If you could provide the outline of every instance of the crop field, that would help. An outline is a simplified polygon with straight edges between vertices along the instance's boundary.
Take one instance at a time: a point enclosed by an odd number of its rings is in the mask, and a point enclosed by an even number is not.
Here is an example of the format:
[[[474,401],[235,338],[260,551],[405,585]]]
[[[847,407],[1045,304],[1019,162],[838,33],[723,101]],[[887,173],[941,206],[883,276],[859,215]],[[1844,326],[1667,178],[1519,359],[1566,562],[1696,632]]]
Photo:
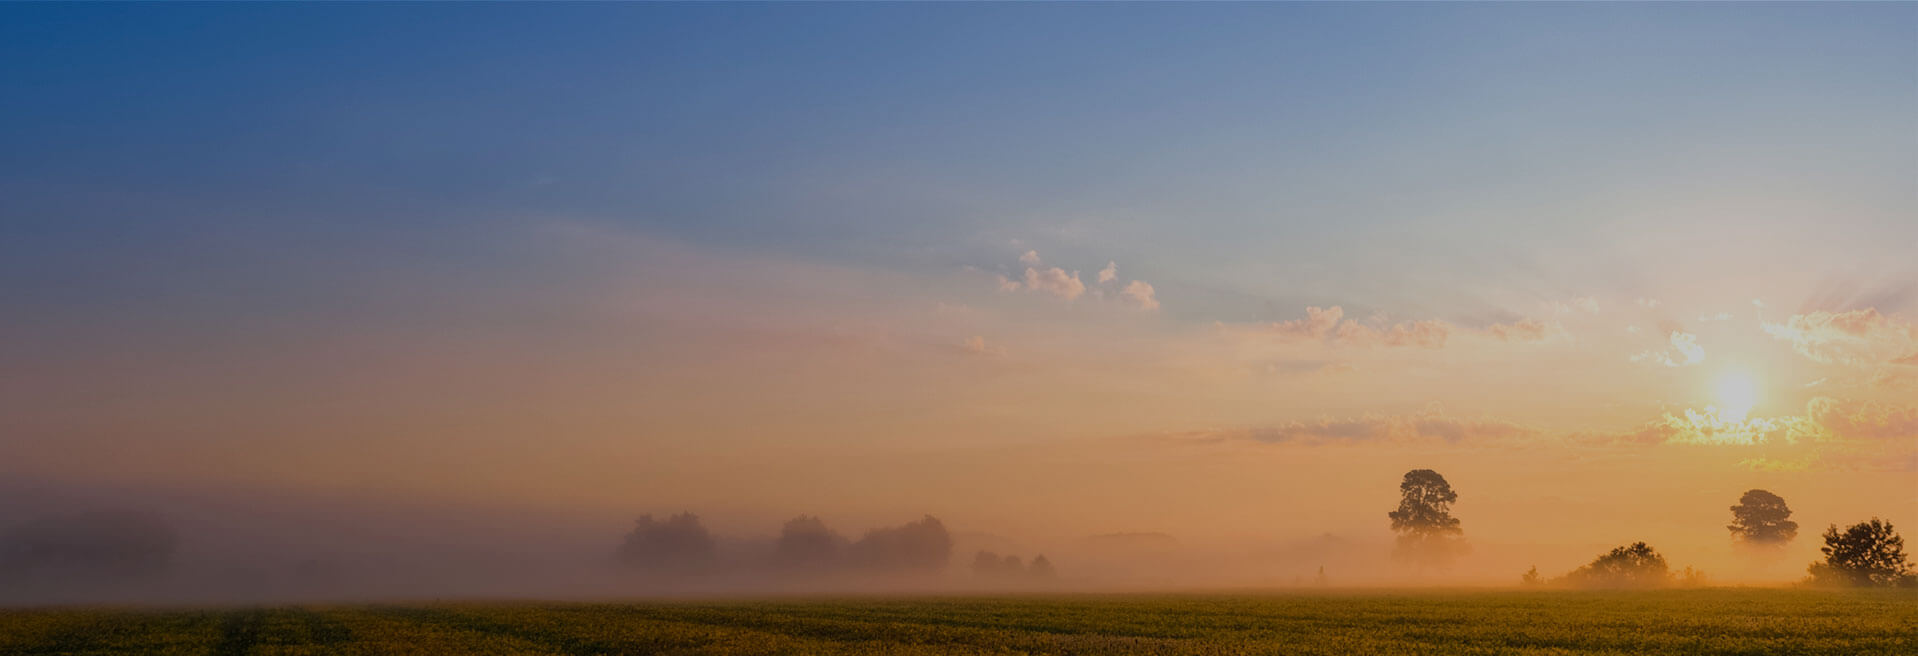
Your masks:
[[[1045,597],[869,599],[616,603],[455,603],[206,609],[23,609],[0,611],[0,654],[1344,654],[1918,654],[1918,597],[1908,592],[1707,589],[1645,592],[1573,592],[1569,591],[1227,595],[1082,595]]]

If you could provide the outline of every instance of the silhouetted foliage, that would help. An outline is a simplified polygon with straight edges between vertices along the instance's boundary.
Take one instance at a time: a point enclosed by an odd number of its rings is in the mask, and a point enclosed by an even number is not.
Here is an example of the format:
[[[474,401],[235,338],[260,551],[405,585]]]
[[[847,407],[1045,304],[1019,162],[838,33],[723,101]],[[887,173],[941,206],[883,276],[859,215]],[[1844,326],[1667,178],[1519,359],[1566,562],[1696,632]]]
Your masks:
[[[1644,542],[1636,542],[1630,545],[1618,547],[1599,557],[1589,564],[1571,572],[1565,577],[1568,583],[1582,587],[1626,588],[1662,587],[1670,582],[1670,572],[1665,559]]]
[[[972,566],[973,575],[982,578],[993,578],[998,577],[1001,559],[995,552],[981,550],[976,553]]]
[[[1777,546],[1790,542],[1797,535],[1798,523],[1788,520],[1792,513],[1784,499],[1766,490],[1752,489],[1742,495],[1738,504],[1731,507],[1734,519],[1727,527],[1736,541],[1757,546]]]
[[[1813,581],[1819,584],[1861,586],[1909,586],[1917,584],[1903,550],[1903,540],[1890,523],[1874,518],[1851,526],[1841,532],[1836,525],[1831,525],[1823,536],[1825,546],[1820,549],[1826,556],[1825,562],[1812,564],[1808,569]]]
[[[1543,583],[1540,574],[1534,564],[1521,578],[1521,584],[1528,586],[1535,586]]]
[[[704,570],[712,564],[716,551],[716,543],[697,516],[691,513],[680,513],[661,521],[655,520],[650,514],[642,516],[617,550],[616,555],[621,562],[636,568],[655,571],[684,573]]]
[[[1451,504],[1457,500],[1457,495],[1442,475],[1430,469],[1419,469],[1406,472],[1400,487],[1402,498],[1397,509],[1388,513],[1392,529],[1398,532],[1399,554],[1429,561],[1444,561],[1459,546],[1451,539],[1463,533],[1459,520],[1450,515]]]
[[[829,529],[820,518],[802,515],[786,522],[775,546],[775,560],[782,568],[804,570],[819,570],[830,569],[840,563],[842,552],[848,543],[846,539]]]
[[[936,572],[944,569],[950,558],[952,539],[943,524],[937,519],[929,515],[921,520],[896,527],[876,529],[869,531],[848,549],[849,560],[857,567],[882,572]]]
[[[984,581],[1003,582],[1028,582],[1050,580],[1057,576],[1052,563],[1043,555],[1035,556],[1030,564],[1023,563],[1017,555],[1001,556],[993,552],[983,550],[976,553],[972,565],[972,570],[976,578]]]
[[[98,580],[129,579],[155,574],[167,568],[178,541],[171,527],[158,516],[146,513],[122,511],[99,511],[39,518],[15,527],[0,538],[0,572],[9,578],[44,576]]]
[[[1056,578],[1056,571],[1050,560],[1042,554],[1034,557],[1027,568],[1027,573],[1029,577],[1035,580],[1050,580]]]

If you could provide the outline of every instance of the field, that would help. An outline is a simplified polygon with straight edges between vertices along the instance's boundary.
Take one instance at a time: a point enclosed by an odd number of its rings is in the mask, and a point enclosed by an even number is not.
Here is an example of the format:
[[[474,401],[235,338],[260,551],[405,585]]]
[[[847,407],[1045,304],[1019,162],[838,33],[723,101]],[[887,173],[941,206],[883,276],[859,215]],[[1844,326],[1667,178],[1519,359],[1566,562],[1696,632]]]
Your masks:
[[[1918,596],[1899,592],[1709,589],[1649,592],[1494,592],[1225,595],[1081,595],[1048,597],[871,599],[626,603],[452,603],[215,609],[25,609],[0,611],[0,654],[1022,654],[1918,654]]]

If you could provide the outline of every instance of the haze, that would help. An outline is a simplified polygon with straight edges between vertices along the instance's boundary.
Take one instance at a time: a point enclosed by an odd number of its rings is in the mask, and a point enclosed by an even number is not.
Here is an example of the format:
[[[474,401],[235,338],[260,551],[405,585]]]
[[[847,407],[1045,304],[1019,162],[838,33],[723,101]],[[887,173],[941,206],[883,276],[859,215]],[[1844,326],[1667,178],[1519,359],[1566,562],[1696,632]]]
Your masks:
[[[847,579],[793,586],[740,574],[664,588],[629,583],[611,557],[636,516],[696,512],[727,553],[751,553],[796,515],[817,515],[846,537],[935,515],[956,540],[947,573],[913,586],[969,590],[975,550],[1051,558],[1065,588],[1285,587],[1314,581],[1355,586],[1510,585],[1529,567],[1556,574],[1639,539],[1723,582],[1778,584],[1802,578],[1823,527],[1880,517],[1908,527],[1918,518],[1918,4],[1794,5],[472,5],[0,6],[0,527],[93,509],[164,516],[181,540],[165,579],[126,589],[17,589],[4,603],[457,597],[615,597],[894,588]],[[1427,467],[1450,480],[1469,551],[1444,569],[1413,569],[1389,557],[1400,476]],[[1781,554],[1755,559],[1732,548],[1727,508],[1753,487],[1785,497],[1804,533]]]

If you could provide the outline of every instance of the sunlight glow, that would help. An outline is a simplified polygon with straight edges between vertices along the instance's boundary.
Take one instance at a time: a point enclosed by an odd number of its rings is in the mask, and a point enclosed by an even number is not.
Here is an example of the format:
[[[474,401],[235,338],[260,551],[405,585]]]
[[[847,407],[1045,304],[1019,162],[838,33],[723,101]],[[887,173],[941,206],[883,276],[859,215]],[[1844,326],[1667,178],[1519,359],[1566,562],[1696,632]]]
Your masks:
[[[1725,419],[1732,421],[1743,421],[1757,402],[1757,384],[1751,376],[1742,372],[1728,372],[1720,376],[1716,384],[1716,398],[1720,415]]]

